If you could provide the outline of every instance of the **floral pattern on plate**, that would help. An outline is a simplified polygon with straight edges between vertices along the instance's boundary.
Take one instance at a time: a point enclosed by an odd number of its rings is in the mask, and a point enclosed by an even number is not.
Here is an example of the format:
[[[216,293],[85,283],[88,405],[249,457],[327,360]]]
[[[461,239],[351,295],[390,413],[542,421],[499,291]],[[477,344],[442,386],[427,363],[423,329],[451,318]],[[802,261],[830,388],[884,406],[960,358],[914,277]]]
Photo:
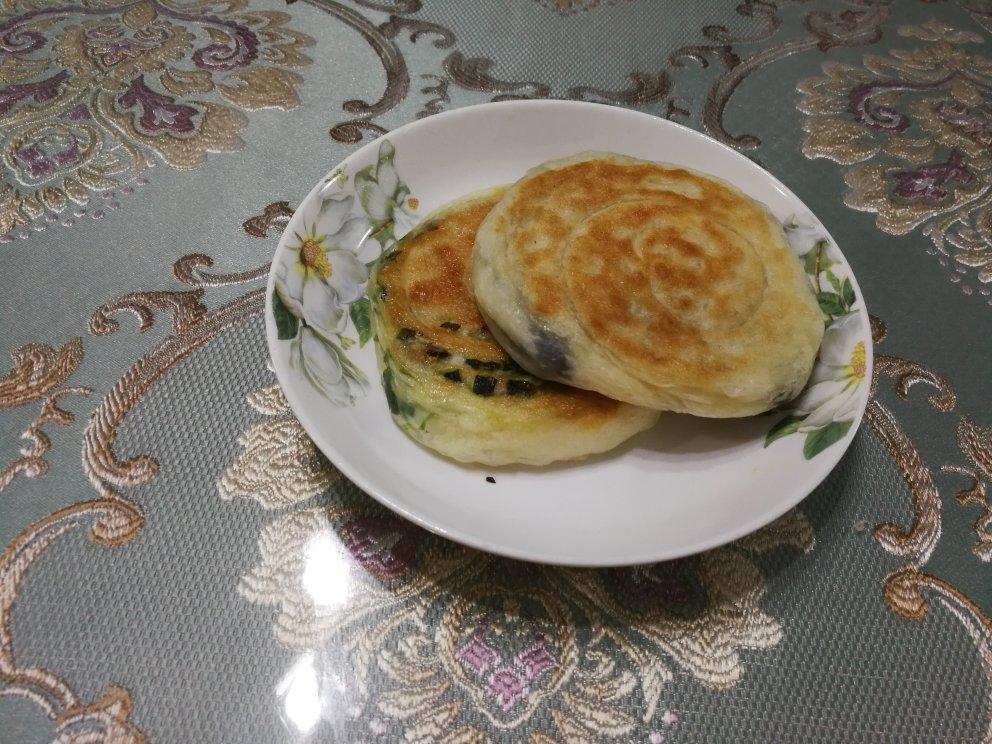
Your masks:
[[[805,435],[803,454],[806,459],[811,459],[846,436],[857,416],[860,386],[865,382],[867,370],[867,335],[855,291],[840,256],[828,240],[816,237],[816,228],[803,225],[793,219],[784,226],[791,245],[801,259],[815,291],[818,303],[823,314],[826,328],[818,357],[806,388],[792,403],[792,410],[768,431],[765,447],[779,439],[796,433]],[[812,238],[813,248],[808,247]]]
[[[296,231],[277,260],[271,306],[279,340],[290,343],[290,366],[301,374],[313,388],[334,405],[350,406],[369,384],[366,375],[348,358],[347,350],[357,344],[362,347],[371,337],[371,303],[366,294],[372,264],[395,242],[397,233],[406,229],[417,203],[395,169],[395,148],[387,139],[379,147],[377,161],[359,170],[351,181],[343,168],[336,168],[325,180],[317,198],[308,200],[302,208],[303,231]]]

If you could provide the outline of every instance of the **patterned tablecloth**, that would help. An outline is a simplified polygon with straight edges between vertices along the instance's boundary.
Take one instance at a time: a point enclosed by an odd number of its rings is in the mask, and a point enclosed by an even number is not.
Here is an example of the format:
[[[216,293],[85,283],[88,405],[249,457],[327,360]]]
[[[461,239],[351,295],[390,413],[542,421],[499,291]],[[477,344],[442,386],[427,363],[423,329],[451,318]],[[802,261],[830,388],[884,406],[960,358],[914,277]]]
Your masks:
[[[4,0],[0,9],[0,550],[0,741],[7,743],[374,741],[865,742],[992,742],[992,408],[992,1],[980,0],[297,0]],[[623,570],[575,570],[506,561],[443,541],[393,516],[341,477],[304,435],[268,371],[261,313],[264,276],[281,227],[312,183],[360,144],[407,121],[483,100],[565,97],[639,108],[699,129],[764,164],[816,211],[854,265],[872,313],[878,363],[865,425],[837,470],[799,508],[753,536],[690,559]]]

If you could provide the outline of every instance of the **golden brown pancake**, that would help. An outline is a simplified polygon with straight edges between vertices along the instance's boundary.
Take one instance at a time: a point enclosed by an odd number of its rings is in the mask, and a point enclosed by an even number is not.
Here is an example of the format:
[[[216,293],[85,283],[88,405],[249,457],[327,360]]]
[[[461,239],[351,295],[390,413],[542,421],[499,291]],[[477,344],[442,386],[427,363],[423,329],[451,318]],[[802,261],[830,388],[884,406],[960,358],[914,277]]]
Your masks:
[[[503,192],[503,188],[464,198],[439,210],[397,244],[381,263],[373,286],[375,329],[386,394],[394,419],[414,440],[457,460],[495,465],[515,463],[538,465],[605,451],[656,422],[657,413],[612,400],[596,393],[542,380],[522,370],[493,338],[479,312],[471,287],[471,257],[477,229]]]
[[[537,167],[509,189],[478,231],[473,270],[477,300],[494,333],[521,365],[536,374],[642,406],[716,417],[742,416],[762,412],[798,394],[808,379],[823,334],[823,318],[802,267],[790,250],[781,226],[763,206],[727,183],[692,170],[603,153],[590,153]]]

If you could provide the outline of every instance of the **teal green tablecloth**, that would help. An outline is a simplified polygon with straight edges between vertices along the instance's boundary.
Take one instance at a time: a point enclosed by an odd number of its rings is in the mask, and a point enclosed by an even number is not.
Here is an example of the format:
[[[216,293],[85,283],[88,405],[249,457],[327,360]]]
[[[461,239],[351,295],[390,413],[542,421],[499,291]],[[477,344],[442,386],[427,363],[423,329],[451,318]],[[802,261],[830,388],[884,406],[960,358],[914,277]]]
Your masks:
[[[0,549],[0,742],[528,742],[975,742],[992,740],[992,429],[992,4],[986,0],[340,0],[5,0],[0,8]],[[754,536],[692,559],[634,569],[581,571],[508,562],[445,542],[404,523],[350,485],[318,454],[291,415],[268,369],[261,316],[263,281],[280,229],[310,184],[363,142],[410,120],[471,103],[517,97],[567,97],[638,108],[700,129],[764,164],[815,210],[850,258],[874,317],[878,378],[865,425],[835,473],[796,510]],[[307,559],[316,549],[338,557],[340,592],[317,592]]]

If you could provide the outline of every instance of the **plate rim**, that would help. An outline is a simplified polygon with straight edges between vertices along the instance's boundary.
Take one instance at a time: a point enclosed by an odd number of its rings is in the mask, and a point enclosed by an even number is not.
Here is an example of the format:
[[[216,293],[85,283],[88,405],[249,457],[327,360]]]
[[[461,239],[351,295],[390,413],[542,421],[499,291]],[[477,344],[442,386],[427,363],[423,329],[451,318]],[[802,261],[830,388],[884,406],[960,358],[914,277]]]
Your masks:
[[[580,555],[555,557],[542,553],[539,546],[528,550],[504,546],[483,537],[445,527],[412,511],[384,493],[323,436],[321,424],[310,414],[286,364],[279,359],[272,299],[278,262],[291,236],[284,230],[275,249],[266,283],[263,313],[267,350],[275,376],[292,412],[317,447],[346,478],[363,492],[399,516],[439,536],[469,547],[507,558],[540,564],[584,568],[606,568],[648,564],[691,556],[731,543],[770,524],[806,499],[835,469],[846,454],[861,428],[870,396],[870,385],[865,383],[852,424],[837,450],[821,453],[828,456],[821,474],[812,475],[786,498],[732,529],[673,550],[660,543],[657,550],[608,559]],[[369,141],[346,156],[325,172],[325,178],[345,163],[377,148],[383,142],[399,134],[430,126],[439,120],[457,118],[481,109],[504,108],[541,108],[606,109],[618,115],[651,120],[655,125],[677,129],[734,159],[758,170],[788,198],[801,205],[822,227],[824,236],[839,250],[847,265],[866,328],[865,381],[870,384],[874,367],[874,345],[867,302],[849,259],[815,213],[790,189],[766,168],[730,146],[688,126],[649,113],[602,103],[559,99],[528,99],[480,103],[457,108],[406,123]],[[326,185],[320,178],[300,201],[297,210]]]

